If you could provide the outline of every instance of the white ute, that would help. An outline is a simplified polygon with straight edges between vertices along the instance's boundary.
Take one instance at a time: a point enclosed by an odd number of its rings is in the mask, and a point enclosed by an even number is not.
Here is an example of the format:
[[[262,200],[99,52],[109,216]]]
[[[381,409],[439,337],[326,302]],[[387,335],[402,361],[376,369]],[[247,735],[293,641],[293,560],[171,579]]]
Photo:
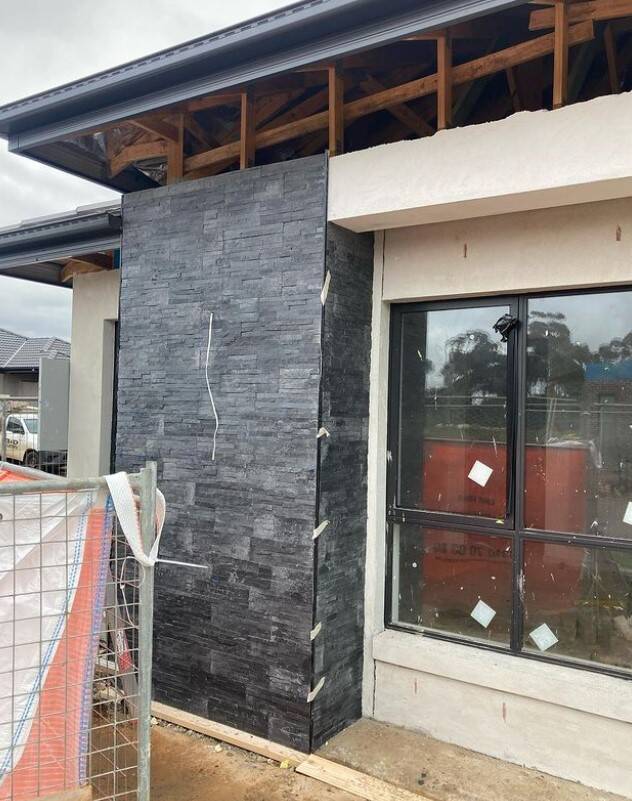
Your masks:
[[[6,458],[23,464],[30,467],[39,467],[39,418],[37,414],[11,414],[6,417]]]

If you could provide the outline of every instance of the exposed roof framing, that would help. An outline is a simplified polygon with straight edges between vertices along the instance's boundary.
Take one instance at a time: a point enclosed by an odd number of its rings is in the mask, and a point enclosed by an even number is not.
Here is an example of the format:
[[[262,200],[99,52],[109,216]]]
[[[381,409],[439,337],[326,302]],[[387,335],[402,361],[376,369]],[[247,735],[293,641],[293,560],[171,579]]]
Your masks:
[[[601,93],[625,89],[632,78],[625,62],[632,45],[632,0],[545,0],[529,3],[512,0],[391,0],[311,0],[100,74],[0,108],[0,135],[8,136],[11,149],[126,192],[328,150],[331,155],[398,139],[430,135],[442,128],[502,117],[517,110],[556,107]]]
[[[53,285],[71,286],[74,274],[98,269],[108,269],[115,266],[120,243],[121,221],[120,204],[113,204],[85,207],[65,214],[25,221],[15,226],[0,229],[0,274]]]

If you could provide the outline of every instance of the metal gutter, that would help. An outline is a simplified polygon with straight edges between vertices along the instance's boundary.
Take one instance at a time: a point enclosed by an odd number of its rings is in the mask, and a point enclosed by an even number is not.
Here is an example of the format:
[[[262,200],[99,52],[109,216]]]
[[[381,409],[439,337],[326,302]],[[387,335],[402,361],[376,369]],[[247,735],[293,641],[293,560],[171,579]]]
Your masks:
[[[7,275],[46,284],[59,284],[62,267],[54,261],[85,254],[120,249],[121,225],[120,205],[109,204],[95,209],[79,210],[70,214],[27,221],[15,226],[0,230],[0,275]]]
[[[36,149],[87,129],[104,125],[189,99],[280,73],[316,62],[329,60],[396,41],[409,34],[442,27],[509,7],[523,4],[521,0],[436,0],[424,3],[396,0],[388,6],[375,0],[313,0],[149,57],[108,72],[0,108],[0,135],[8,136],[10,150],[40,158]],[[105,176],[89,175],[94,180],[104,180]]]

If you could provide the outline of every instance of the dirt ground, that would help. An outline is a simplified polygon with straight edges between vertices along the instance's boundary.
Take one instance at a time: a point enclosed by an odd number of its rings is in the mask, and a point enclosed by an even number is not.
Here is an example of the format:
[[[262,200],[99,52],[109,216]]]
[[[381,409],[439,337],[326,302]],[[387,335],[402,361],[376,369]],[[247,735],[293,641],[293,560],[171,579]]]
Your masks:
[[[317,781],[280,767],[272,761],[195,734],[185,733],[175,727],[159,725],[152,728],[152,801],[321,801],[358,801],[356,797],[326,786]]]
[[[358,722],[336,737],[321,750],[321,755],[396,784],[433,801],[623,801],[622,797],[597,791],[442,743],[414,732],[366,720]],[[152,801],[353,801],[356,797],[280,767],[272,761],[199,735],[184,732],[176,727],[160,725],[152,728]]]

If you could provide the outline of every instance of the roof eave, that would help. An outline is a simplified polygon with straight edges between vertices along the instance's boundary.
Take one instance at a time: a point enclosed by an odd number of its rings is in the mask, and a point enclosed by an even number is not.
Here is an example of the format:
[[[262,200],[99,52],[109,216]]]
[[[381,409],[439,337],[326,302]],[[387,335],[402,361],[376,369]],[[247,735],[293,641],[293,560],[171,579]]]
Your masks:
[[[111,250],[120,249],[121,215],[108,207],[102,210],[70,217],[50,220],[34,221],[0,233],[0,274],[41,283],[60,285],[59,279],[60,267],[54,264],[55,260]]]
[[[10,150],[44,160],[38,149],[86,130],[103,126],[180,102],[227,89],[314,63],[334,59],[399,40],[413,33],[433,30],[509,7],[523,4],[524,0],[436,0],[436,2],[398,10],[391,10],[389,14],[312,41],[292,46],[291,37],[282,37],[282,44],[264,57],[252,60],[243,60],[221,72],[216,71],[188,81],[169,82],[169,73],[173,71],[173,65],[154,66],[153,70],[127,78],[121,85],[120,99],[111,100],[115,83],[105,74],[91,85],[89,96],[81,102],[82,95],[75,84],[68,85],[62,93],[38,96],[37,112],[39,124],[32,124],[35,114],[32,102],[20,111],[20,103],[0,108],[0,134],[8,138]],[[164,78],[164,85],[157,91],[142,93],[142,82],[149,77]],[[336,0],[341,7],[368,5],[369,0]],[[208,52],[202,51],[190,59],[190,65],[208,59]],[[72,172],[53,155],[48,162]],[[105,176],[92,178],[112,187],[113,181]]]

